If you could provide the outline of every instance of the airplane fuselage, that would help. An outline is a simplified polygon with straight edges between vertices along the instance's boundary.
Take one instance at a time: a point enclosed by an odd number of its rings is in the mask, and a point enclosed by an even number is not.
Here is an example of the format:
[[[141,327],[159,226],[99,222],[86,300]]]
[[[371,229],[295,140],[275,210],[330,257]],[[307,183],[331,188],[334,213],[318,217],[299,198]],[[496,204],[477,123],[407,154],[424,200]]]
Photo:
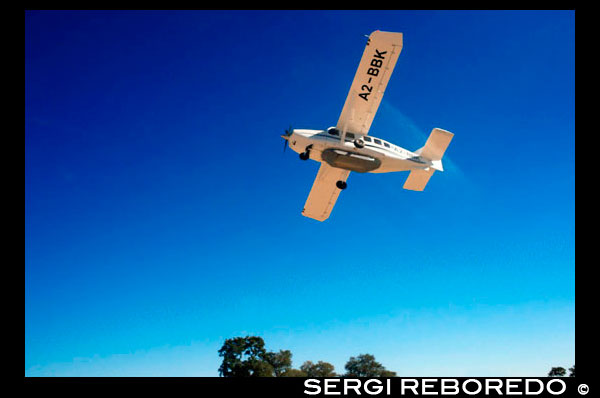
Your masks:
[[[294,129],[292,133],[288,138],[288,144],[294,151],[318,162],[328,162],[331,166],[358,172],[382,173],[420,169],[428,169],[432,163],[427,159],[422,158],[416,153],[412,152],[376,137],[370,136],[362,136],[362,147],[356,147],[355,142],[355,135],[347,132],[343,143],[340,137],[341,132],[337,129],[332,127],[326,130]]]

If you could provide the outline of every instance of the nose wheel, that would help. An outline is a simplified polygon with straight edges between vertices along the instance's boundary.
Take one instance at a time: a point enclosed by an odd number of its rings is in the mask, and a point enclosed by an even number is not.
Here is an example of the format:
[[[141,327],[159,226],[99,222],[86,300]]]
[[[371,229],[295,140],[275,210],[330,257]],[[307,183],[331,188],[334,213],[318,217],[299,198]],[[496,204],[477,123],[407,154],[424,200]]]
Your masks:
[[[299,154],[300,159],[304,160],[308,160],[310,156],[310,151],[312,147],[312,144],[307,147],[306,146],[305,152]]]
[[[347,188],[347,183],[344,181],[340,181],[342,180],[336,182],[337,189],[338,187],[341,190],[343,190]]]

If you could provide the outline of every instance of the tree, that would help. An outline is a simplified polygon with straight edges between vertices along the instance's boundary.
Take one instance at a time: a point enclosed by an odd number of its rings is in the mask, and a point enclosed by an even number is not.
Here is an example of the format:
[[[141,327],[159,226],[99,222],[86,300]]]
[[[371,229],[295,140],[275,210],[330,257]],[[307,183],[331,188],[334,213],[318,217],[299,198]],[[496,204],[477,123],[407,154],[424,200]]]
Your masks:
[[[289,369],[287,370],[281,374],[281,377],[308,377],[307,373],[301,370],[295,369]]]
[[[351,357],[345,365],[346,372],[345,377],[392,377],[396,376],[396,372],[386,370],[383,365],[375,361],[375,356],[368,354],[362,354],[357,357]]]
[[[274,372],[273,366],[269,362],[265,360],[267,353],[264,347],[264,341],[261,337],[247,336],[227,339],[219,351],[219,356],[223,357],[223,361],[219,369],[220,375],[224,377],[272,376]]]
[[[320,360],[316,364],[310,361],[305,361],[299,369],[292,369],[292,353],[288,350],[281,350],[277,352],[266,352],[264,340],[260,337],[254,336],[227,338],[218,352],[223,359],[219,369],[220,376],[225,377],[338,377],[396,377],[396,372],[387,370],[382,364],[375,361],[375,356],[368,354],[362,354],[355,357],[351,357],[345,366],[346,375],[337,375],[332,364]],[[562,369],[562,376],[566,371],[562,368],[552,368],[556,369]],[[571,371],[574,375],[574,365]]]
[[[548,377],[564,377],[566,374],[566,370],[562,367],[553,367],[549,373],[548,372]]]
[[[281,350],[277,353],[273,352],[267,352],[265,355],[265,360],[272,366],[274,374],[277,377],[281,376],[287,371],[291,369],[292,363],[292,355],[291,351],[287,350]]]
[[[315,364],[310,361],[306,361],[300,368],[300,370],[306,373],[307,377],[335,377],[337,376],[333,365],[327,362],[319,361]]]
[[[573,367],[569,368],[569,377],[575,377],[575,365],[574,363]]]

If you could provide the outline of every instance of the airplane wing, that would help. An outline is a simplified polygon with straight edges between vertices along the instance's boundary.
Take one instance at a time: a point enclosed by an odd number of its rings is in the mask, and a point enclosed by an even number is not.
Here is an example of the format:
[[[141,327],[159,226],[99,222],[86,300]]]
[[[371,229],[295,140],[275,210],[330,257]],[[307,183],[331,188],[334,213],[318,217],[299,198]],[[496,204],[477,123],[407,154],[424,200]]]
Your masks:
[[[336,181],[346,181],[351,171],[330,166],[326,162],[322,162],[306,202],[302,214],[307,217],[320,221],[326,220],[329,216],[341,191],[336,185]]]
[[[384,32],[376,30],[370,35],[346,100],[336,127],[344,132],[348,131],[358,135],[367,135],[399,55],[402,49],[402,33]]]

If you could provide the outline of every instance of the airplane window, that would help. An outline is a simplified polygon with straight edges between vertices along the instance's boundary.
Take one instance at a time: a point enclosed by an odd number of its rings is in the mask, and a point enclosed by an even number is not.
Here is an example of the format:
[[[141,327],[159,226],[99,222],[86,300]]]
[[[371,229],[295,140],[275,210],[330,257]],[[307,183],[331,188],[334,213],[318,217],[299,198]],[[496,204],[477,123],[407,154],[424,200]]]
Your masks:
[[[353,133],[346,133],[346,137],[352,139],[356,138],[355,137]]]
[[[335,129],[330,129],[328,132],[330,133],[328,134],[335,135],[339,136],[339,132],[338,130],[334,128]]]
[[[364,139],[366,142],[371,142],[371,138],[367,136],[365,136]]]
[[[376,144],[381,145],[382,144],[381,140],[378,139],[374,139],[374,141]]]
[[[386,142],[384,142],[384,146],[388,148],[390,148],[390,145]]]

